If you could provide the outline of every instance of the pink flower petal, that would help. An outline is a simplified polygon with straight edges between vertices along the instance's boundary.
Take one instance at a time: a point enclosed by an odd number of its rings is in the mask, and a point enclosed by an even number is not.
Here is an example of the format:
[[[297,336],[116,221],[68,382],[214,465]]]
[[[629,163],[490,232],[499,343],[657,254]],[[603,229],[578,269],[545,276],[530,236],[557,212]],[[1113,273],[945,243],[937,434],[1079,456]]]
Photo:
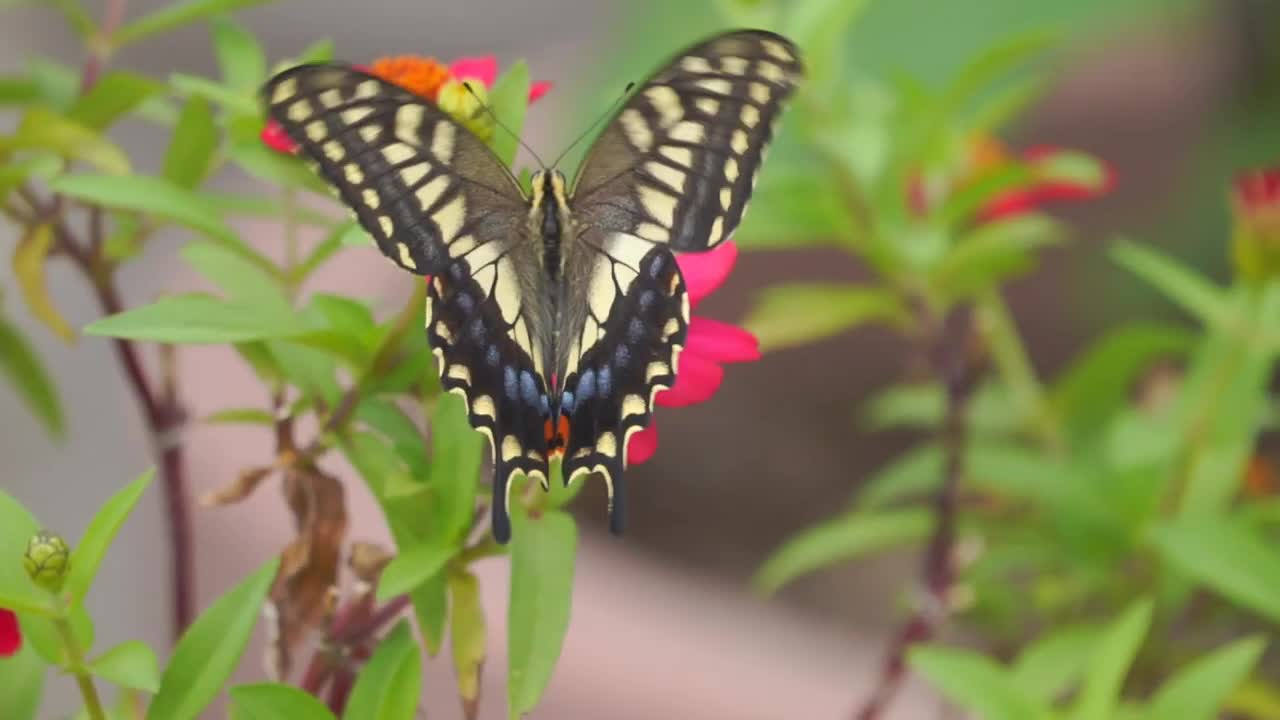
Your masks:
[[[723,368],[713,360],[701,356],[696,353],[686,351],[682,353],[679,359],[675,385],[670,389],[660,392],[655,399],[655,404],[667,407],[679,407],[704,402],[710,399],[718,389],[722,382],[724,374]]]
[[[459,58],[449,65],[450,74],[457,79],[470,79],[479,80],[487,89],[493,85],[497,76],[497,61],[495,56],[465,57]]]
[[[548,81],[533,82],[530,88],[528,102],[532,103],[544,96],[552,87],[552,83]]]
[[[7,657],[15,654],[22,648],[22,637],[17,617],[11,610],[0,608],[0,657]],[[656,435],[653,441],[656,448]]]
[[[695,316],[690,322],[685,352],[719,362],[742,362],[759,360],[761,356],[758,339],[746,330],[731,324],[705,317]]]
[[[733,241],[727,241],[707,252],[697,253],[685,253],[677,256],[677,261],[685,281],[690,300],[691,306],[695,306],[703,299],[720,287],[733,269],[739,251]]]
[[[295,152],[297,146],[278,123],[274,120],[268,120],[267,124],[260,133],[260,139],[268,148],[281,153],[291,154]]]
[[[628,443],[627,452],[628,465],[632,466],[641,464],[649,460],[657,451],[658,439],[656,425],[651,421],[649,426],[632,434]]]

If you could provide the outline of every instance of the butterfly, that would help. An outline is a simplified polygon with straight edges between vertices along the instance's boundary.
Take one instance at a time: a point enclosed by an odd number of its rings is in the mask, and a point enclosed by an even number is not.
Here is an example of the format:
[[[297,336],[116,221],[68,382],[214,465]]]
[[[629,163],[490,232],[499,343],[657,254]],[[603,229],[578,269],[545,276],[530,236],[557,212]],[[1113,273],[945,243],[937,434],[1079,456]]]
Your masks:
[[[426,330],[443,387],[465,397],[470,424],[489,439],[493,463],[492,531],[501,544],[510,539],[509,491],[520,472],[546,486],[550,458],[562,457],[565,483],[598,472],[608,484],[610,530],[621,533],[624,515],[624,473],[630,436],[648,425],[656,393],[673,385],[689,323],[689,299],[673,252],[703,252],[730,237],[742,218],[783,106],[804,75],[798,49],[784,37],[765,31],[743,30],[715,35],[678,53],[636,88],[602,129],[571,182],[556,168],[532,173],[529,193],[483,142],[431,102],[354,67],[331,63],[299,65],[273,76],[262,89],[268,111],[333,188],[386,256],[411,273],[428,276]]]

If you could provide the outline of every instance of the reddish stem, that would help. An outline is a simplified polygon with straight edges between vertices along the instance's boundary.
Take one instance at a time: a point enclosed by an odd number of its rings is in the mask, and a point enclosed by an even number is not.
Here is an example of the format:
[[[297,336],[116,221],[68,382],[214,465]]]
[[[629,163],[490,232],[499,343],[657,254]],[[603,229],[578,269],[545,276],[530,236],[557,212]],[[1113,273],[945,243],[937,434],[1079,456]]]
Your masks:
[[[945,392],[946,406],[941,436],[945,459],[942,483],[934,499],[935,526],[924,556],[921,568],[923,597],[917,610],[897,632],[890,644],[881,668],[880,679],[871,696],[855,715],[856,720],[879,720],[897,693],[906,676],[906,656],[911,646],[932,639],[947,616],[948,600],[955,573],[953,563],[957,517],[968,432],[967,409],[976,374],[972,352],[972,320],[967,308],[952,313],[936,331],[930,352],[934,371]]]

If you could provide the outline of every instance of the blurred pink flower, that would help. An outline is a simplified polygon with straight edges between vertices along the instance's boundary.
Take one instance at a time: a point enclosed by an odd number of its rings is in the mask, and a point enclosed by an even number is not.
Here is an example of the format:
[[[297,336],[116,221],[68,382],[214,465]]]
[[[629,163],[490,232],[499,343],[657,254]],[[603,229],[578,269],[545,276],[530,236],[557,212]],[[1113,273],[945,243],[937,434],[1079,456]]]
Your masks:
[[[0,657],[7,657],[15,654],[22,648],[22,637],[17,617],[11,610],[0,608]]]
[[[719,388],[724,376],[723,363],[755,361],[761,357],[757,338],[742,328],[710,318],[695,316],[690,321],[685,346],[679,357],[676,382],[672,388],[659,392],[655,400],[656,405],[667,407],[681,407],[709,400]],[[708,252],[681,254],[677,258],[693,308],[722,285],[732,270],[739,251],[731,240]],[[641,464],[652,457],[658,445],[656,423],[651,421],[648,427],[633,434],[628,445],[628,460],[631,465]]]

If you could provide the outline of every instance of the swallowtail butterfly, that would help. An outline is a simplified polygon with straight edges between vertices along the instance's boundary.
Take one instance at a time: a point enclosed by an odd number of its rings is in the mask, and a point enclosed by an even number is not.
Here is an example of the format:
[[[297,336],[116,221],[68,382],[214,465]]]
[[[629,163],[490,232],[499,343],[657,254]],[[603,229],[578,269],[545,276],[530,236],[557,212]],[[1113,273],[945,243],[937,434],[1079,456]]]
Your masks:
[[[517,472],[538,479],[546,488],[549,457],[562,454],[565,481],[600,472],[609,487],[611,530],[622,531],[626,449],[631,435],[648,424],[655,394],[673,384],[689,321],[689,301],[673,252],[702,252],[731,236],[743,216],[782,106],[803,75],[797,49],[788,39],[763,31],[736,31],[714,36],[681,52],[640,85],[605,126],[571,183],[555,168],[532,174],[530,195],[486,145],[439,108],[401,88],[352,67],[333,64],[302,65],[276,74],[263,89],[269,112],[338,193],[387,257],[412,273],[430,276],[425,326],[444,387],[466,398],[470,424],[490,440],[494,464],[492,526],[498,542],[509,540],[508,492]]]

